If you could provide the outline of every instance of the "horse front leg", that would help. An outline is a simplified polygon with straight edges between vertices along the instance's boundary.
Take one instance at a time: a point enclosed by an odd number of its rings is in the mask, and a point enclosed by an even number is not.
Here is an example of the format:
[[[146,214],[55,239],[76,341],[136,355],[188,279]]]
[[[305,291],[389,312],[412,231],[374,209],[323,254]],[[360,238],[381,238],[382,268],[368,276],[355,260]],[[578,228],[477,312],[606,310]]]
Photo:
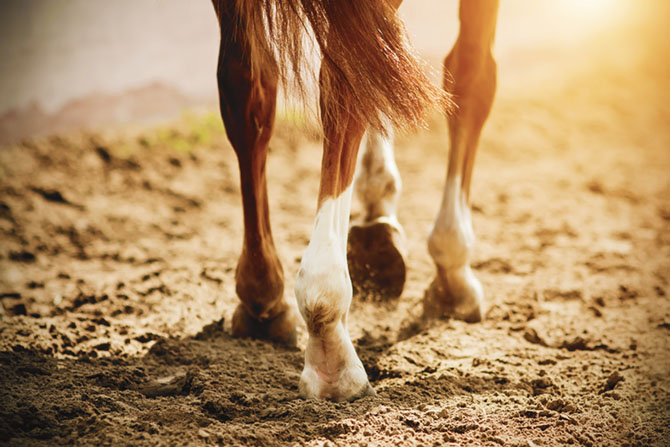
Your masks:
[[[459,15],[461,26],[457,41],[444,62],[444,88],[452,93],[457,106],[448,119],[450,143],[450,151],[447,176],[440,209],[428,239],[428,249],[436,265],[437,275],[424,296],[424,315],[428,317],[449,316],[471,322],[480,321],[484,314],[484,296],[481,284],[472,271],[470,263],[475,238],[472,226],[469,194],[475,155],[482,128],[490,112],[496,88],[496,65],[491,52],[494,39],[498,6],[498,0],[461,0]]]

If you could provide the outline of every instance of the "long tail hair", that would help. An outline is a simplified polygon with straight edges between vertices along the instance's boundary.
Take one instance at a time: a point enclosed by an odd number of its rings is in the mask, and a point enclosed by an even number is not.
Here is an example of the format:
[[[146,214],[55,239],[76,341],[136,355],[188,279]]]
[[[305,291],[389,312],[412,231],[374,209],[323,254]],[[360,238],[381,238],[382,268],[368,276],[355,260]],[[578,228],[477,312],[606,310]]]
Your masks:
[[[346,109],[348,115],[361,122],[383,131],[389,120],[396,128],[423,126],[428,109],[437,104],[444,106],[448,101],[445,93],[431,82],[426,72],[426,66],[415,54],[408,40],[406,31],[390,0],[213,0],[217,13],[235,3],[233,30],[233,35],[247,42],[253,72],[270,69],[275,69],[284,85],[295,84],[300,92],[305,92],[306,75],[304,63],[305,53],[305,36],[310,34],[314,37],[322,56],[320,83],[322,103],[335,104]]]

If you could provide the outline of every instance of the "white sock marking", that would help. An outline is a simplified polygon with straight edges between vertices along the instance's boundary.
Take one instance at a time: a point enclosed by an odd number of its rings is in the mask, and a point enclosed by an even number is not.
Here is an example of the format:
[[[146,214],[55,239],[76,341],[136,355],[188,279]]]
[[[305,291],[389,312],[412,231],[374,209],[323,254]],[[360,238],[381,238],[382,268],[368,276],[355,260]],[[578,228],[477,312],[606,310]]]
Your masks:
[[[368,384],[366,373],[355,351],[347,329],[347,317],[352,295],[352,288],[348,270],[346,255],[349,216],[351,203],[352,191],[351,185],[339,197],[326,199],[319,208],[310,242],[303,257],[295,285],[295,291],[299,309],[309,328],[311,324],[310,319],[321,309],[321,314],[336,317],[325,324],[318,333],[310,333],[305,356],[305,365],[301,378],[301,393],[309,397],[345,399],[353,396]]]
[[[367,130],[363,143],[363,149],[358,159],[357,172],[355,180],[355,187],[357,195],[364,208],[363,223],[373,221],[384,220],[399,228],[396,214],[398,198],[402,187],[401,180],[394,158],[392,129],[389,125],[389,133],[386,137],[375,131]]]

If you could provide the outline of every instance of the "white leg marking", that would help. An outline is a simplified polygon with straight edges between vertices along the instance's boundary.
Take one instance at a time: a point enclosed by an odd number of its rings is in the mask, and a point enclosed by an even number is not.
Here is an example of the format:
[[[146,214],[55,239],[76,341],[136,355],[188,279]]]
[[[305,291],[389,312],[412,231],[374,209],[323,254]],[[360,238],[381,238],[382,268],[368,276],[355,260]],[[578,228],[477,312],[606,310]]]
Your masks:
[[[348,225],[352,191],[350,186],[339,197],[326,199],[318,211],[311,239],[303,257],[295,285],[295,291],[299,309],[308,327],[309,337],[305,355],[305,364],[300,383],[300,393],[306,398],[330,398],[336,400],[348,400],[360,395],[372,393],[364,368],[354,349],[347,328],[347,318],[352,296],[352,288],[347,265],[346,252]]]
[[[394,158],[392,126],[388,125],[388,135],[385,136],[373,130],[367,130],[363,143],[363,149],[360,153],[355,181],[355,187],[357,195],[364,208],[363,223],[385,221],[400,229],[396,214],[398,198],[402,187],[401,180]]]
[[[428,249],[438,268],[437,274],[441,277],[450,297],[450,305],[454,306],[452,312],[456,318],[466,318],[476,311],[483,312],[483,289],[469,266],[475,238],[471,218],[471,211],[461,187],[461,179],[459,175],[455,175],[448,178],[446,183],[440,210],[435,221],[428,240]]]
[[[401,189],[401,179],[394,159],[392,125],[387,123],[388,134],[384,134],[368,129],[358,161],[354,186],[362,207],[362,216],[352,223],[349,235],[349,265],[356,290],[366,296],[375,296],[385,298],[394,298],[401,295],[406,279],[405,248],[405,234],[396,216],[397,204]]]
[[[472,227],[470,210],[461,187],[461,179],[459,175],[452,178],[448,178],[446,182],[440,209],[432,228],[428,243],[429,251],[438,266],[446,270],[453,270],[469,263],[469,259],[474,243],[474,233]]]

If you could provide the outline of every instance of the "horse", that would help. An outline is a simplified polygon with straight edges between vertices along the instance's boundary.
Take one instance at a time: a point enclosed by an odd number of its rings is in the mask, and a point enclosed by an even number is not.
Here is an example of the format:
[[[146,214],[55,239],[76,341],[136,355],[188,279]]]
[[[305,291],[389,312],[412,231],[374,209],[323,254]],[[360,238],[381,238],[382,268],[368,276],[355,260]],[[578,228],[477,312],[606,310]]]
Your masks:
[[[395,213],[401,182],[393,153],[393,129],[423,125],[426,113],[437,104],[447,111],[450,152],[440,208],[428,237],[428,250],[436,266],[436,274],[424,297],[424,317],[448,316],[470,322],[481,321],[485,310],[483,288],[469,265],[474,243],[469,194],[477,144],[495,96],[497,67],[492,52],[499,0],[459,0],[459,35],[444,61],[443,88],[434,86],[411,46],[397,10],[402,0],[212,0],[221,32],[217,74],[220,109],[227,136],[238,158],[244,221],[243,247],[235,271],[236,293],[240,301],[232,317],[233,336],[262,338],[284,343],[295,343],[297,315],[284,296],[284,272],[271,233],[265,163],[274,123],[278,86],[292,82],[304,93],[305,34],[309,34],[320,50],[321,64],[318,78],[320,118],[324,137],[320,182],[313,230],[295,282],[296,305],[309,331],[304,366],[298,387],[301,397],[345,401],[375,394],[349,336],[347,322],[354,286],[378,288],[382,294],[400,296],[405,279],[404,235]],[[361,221],[349,226],[351,203],[354,189],[365,210]]]

